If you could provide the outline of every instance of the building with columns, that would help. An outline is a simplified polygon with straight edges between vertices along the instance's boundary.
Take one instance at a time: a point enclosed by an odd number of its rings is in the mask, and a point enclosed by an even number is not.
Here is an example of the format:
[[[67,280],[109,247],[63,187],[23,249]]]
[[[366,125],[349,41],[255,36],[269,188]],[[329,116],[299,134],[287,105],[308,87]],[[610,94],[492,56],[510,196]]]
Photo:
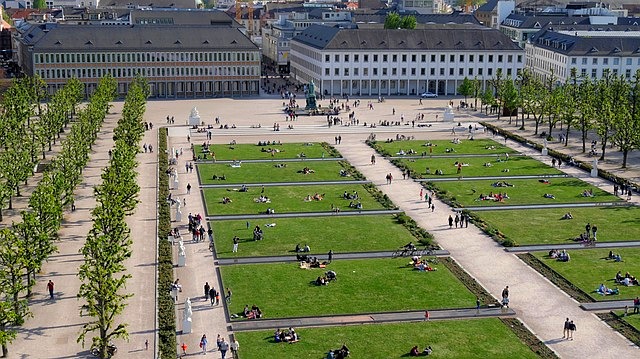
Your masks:
[[[412,30],[402,29],[346,29],[316,25],[310,27],[291,40],[291,76],[304,83],[314,81],[318,90],[325,95],[401,95],[416,96],[426,91],[444,95],[453,95],[465,77],[480,80],[484,89],[500,69],[503,75],[514,79],[525,64],[525,52],[498,30],[477,25],[463,24],[439,24]]]
[[[259,93],[261,54],[259,49],[241,30],[229,16],[220,11],[202,11],[200,18],[185,17],[181,10],[169,11],[147,11],[132,15],[132,25],[68,25],[52,23],[28,24],[16,35],[18,62],[26,75],[39,75],[47,84],[48,90],[52,93],[70,78],[75,77],[86,84],[87,95],[92,93],[100,78],[106,75],[112,75],[118,82],[118,92],[122,97],[127,91],[128,85],[138,73],[148,80],[152,97],[163,98],[182,98],[255,95]]]

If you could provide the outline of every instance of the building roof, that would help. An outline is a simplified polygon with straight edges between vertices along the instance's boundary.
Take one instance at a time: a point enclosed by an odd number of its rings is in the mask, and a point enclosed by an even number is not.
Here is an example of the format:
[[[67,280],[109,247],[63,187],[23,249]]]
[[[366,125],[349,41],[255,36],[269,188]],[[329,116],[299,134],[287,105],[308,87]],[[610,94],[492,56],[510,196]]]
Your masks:
[[[185,9],[192,8],[197,8],[196,0],[105,0],[100,2],[98,6],[103,7],[130,8],[135,7],[162,8],[181,8]]]
[[[237,50],[258,50],[257,46],[237,28],[228,27],[192,26],[108,26],[37,24],[24,32],[21,41],[27,46],[33,46],[34,50],[42,52],[50,51],[54,52],[87,51],[120,51],[145,50],[154,51]]]
[[[459,12],[455,12],[450,14],[420,14],[414,15],[418,24],[480,24],[478,20],[471,14],[464,14]],[[375,23],[384,24],[387,14],[373,14],[355,13],[353,16],[353,21],[357,23]]]
[[[640,27],[635,27],[631,28],[624,25],[604,25],[599,27],[594,25],[582,25],[574,26],[566,25],[562,26],[554,25],[549,25],[530,38],[530,43],[536,46],[560,53],[570,56],[631,56],[640,57]],[[627,36],[620,36],[620,32],[626,32]],[[610,37],[608,32],[611,32]]]
[[[497,5],[499,0],[488,0],[488,1],[476,9],[476,12],[480,11],[481,12],[490,12],[494,11],[497,7]]]
[[[572,24],[576,25],[583,24],[589,24],[591,19],[587,16],[548,15],[537,15],[516,13],[512,13],[507,16],[507,18],[503,21],[502,26],[507,26],[517,28],[531,29],[540,28],[540,29],[549,24]]]
[[[130,11],[131,24],[143,25],[145,24],[158,25],[162,23],[168,25],[198,25],[221,26],[227,26],[242,27],[233,18],[223,11],[215,9],[134,9]],[[167,22],[153,22],[158,19],[171,20]]]
[[[424,50],[428,49],[439,50],[471,51],[496,50],[523,50],[500,31],[477,25],[440,24],[438,25],[428,25],[424,28],[411,30],[405,29],[345,29],[316,25],[311,26],[291,40],[320,49],[329,50]]]

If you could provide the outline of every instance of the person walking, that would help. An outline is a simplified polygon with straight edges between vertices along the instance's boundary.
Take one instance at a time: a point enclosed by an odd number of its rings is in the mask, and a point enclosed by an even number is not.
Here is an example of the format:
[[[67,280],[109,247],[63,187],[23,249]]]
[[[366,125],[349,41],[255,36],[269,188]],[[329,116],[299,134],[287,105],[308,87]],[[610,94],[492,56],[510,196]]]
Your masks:
[[[371,157],[371,165],[375,165],[376,163],[376,158],[374,153]]]
[[[187,354],[187,350],[188,346],[183,342],[181,346],[182,352],[182,354],[183,356]]]
[[[464,216],[465,228],[468,228],[470,216],[469,214],[465,214]]]
[[[233,248],[232,252],[237,254],[239,242],[239,238],[236,236],[234,236],[233,241]]]
[[[574,333],[577,329],[576,325],[575,324],[572,319],[569,325],[569,340],[573,340],[574,339],[573,337]]]
[[[200,348],[202,349],[202,353],[205,354],[206,354],[207,350],[207,346],[208,340],[207,342],[206,334],[203,334],[203,335],[200,341]]]
[[[232,358],[237,359],[238,357],[239,344],[237,340],[234,337],[234,339],[230,344],[230,349],[232,354]]]
[[[425,199],[428,201],[428,206],[430,209],[433,205],[432,204],[432,197],[427,194],[424,196],[428,198]]]
[[[331,249],[328,253],[328,262],[331,263],[332,261],[333,256],[333,252]]]
[[[419,197],[421,201],[423,198],[423,190],[421,187]]]
[[[213,306],[215,302],[215,298],[217,294],[217,290],[216,292],[215,288],[211,287],[209,290],[209,293],[208,293],[211,304]]]
[[[596,238],[597,232],[597,226],[594,224],[593,223],[591,230],[592,230],[593,238],[594,241],[597,241],[597,236]]]
[[[217,336],[216,342],[218,350],[220,350],[221,345],[223,341],[223,339],[222,337],[219,333]]]
[[[189,182],[186,187],[187,191],[188,196],[189,195],[191,190],[191,186]]]
[[[569,338],[570,326],[570,322],[569,318],[566,318],[565,323],[564,321],[563,337],[561,338],[566,339],[564,338],[568,339]]]
[[[48,285],[47,283],[47,288],[49,292],[50,296],[50,299],[54,299],[54,282],[51,281],[53,280],[49,280]]]
[[[220,348],[221,358],[221,359],[225,359],[227,351],[228,351],[229,347],[229,343],[224,339],[223,338],[222,342],[219,347]]]
[[[232,291],[227,286],[227,294],[225,298],[225,299],[227,303],[230,303],[232,294]]]
[[[425,321],[429,321],[430,319],[430,314],[428,310],[425,310],[424,317],[425,317]]]
[[[503,307],[509,307],[509,287],[507,286],[503,289],[502,294],[502,303]]]
[[[452,216],[450,214],[448,218],[448,223],[451,230],[453,227],[453,223],[454,221]]]
[[[456,229],[457,227],[458,229],[458,225],[460,221],[460,218],[458,213],[456,213],[454,221]]]
[[[209,300],[209,293],[211,288],[208,282],[205,282],[204,288],[205,300]]]

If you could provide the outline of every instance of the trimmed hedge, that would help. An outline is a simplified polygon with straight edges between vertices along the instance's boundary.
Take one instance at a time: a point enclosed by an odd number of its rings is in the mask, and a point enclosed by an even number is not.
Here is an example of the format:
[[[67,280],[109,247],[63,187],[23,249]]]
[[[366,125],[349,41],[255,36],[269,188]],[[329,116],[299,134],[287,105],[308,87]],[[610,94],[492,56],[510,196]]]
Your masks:
[[[341,157],[341,155],[338,150],[337,150],[327,142],[321,142],[320,144],[327,152],[330,157]]]
[[[169,178],[167,171],[169,166],[167,148],[167,140],[168,132],[167,128],[159,128],[158,152],[159,168],[158,211],[158,297],[158,320],[159,342],[159,357],[162,359],[175,359],[177,346],[176,337],[176,328],[175,305],[169,290],[173,281],[172,245],[167,240],[167,235],[171,230],[170,207],[166,200],[169,195]]]
[[[404,213],[400,213],[395,215],[394,217],[398,223],[402,225],[409,230],[412,235],[423,245],[428,246],[432,249],[440,249],[440,247],[433,243],[434,236],[420,226],[409,216]]]

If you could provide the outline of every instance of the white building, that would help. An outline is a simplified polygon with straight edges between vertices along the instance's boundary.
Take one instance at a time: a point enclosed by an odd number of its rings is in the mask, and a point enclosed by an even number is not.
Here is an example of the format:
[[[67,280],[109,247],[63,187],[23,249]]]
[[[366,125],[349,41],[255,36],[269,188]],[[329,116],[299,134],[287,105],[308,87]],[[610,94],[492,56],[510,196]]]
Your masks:
[[[441,94],[456,94],[459,85],[465,77],[481,80],[483,89],[500,68],[504,76],[513,78],[525,66],[524,51],[499,31],[478,25],[460,25],[453,24],[428,26],[414,30],[344,29],[322,26],[313,26],[291,40],[291,74],[298,80],[306,83],[313,80],[319,91],[327,95],[417,95],[425,91]]]
[[[556,77],[558,81],[563,82],[571,75],[571,69],[575,67],[577,76],[589,76],[594,79],[602,77],[605,70],[631,78],[640,67],[640,27],[627,25],[608,25],[599,27],[592,25],[567,25],[563,26],[553,25],[548,25],[530,39],[525,48],[526,54],[526,67],[539,77],[546,78],[552,75]]]

